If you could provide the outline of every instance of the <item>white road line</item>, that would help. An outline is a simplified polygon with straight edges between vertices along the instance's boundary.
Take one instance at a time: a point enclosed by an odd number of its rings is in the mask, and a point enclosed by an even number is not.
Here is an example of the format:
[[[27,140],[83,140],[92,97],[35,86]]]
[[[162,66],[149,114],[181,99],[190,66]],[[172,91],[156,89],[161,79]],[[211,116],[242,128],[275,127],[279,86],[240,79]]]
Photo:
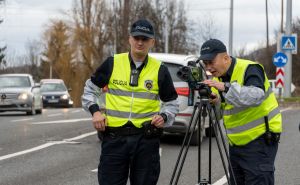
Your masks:
[[[285,108],[279,111],[282,112],[283,112],[294,109],[293,107],[289,107]]]
[[[48,117],[53,117],[63,115],[62,113],[57,113],[55,114],[50,114],[46,116]]]
[[[23,118],[25,119],[12,120],[9,122],[20,122],[24,121],[33,120],[33,118]]]
[[[99,172],[98,171],[98,168],[97,168],[93,170],[90,170],[95,173]]]
[[[225,175],[223,177],[213,184],[211,185],[225,185],[223,184],[227,183],[227,179]]]
[[[73,111],[69,112],[71,113],[76,113],[82,111],[80,110],[75,110]]]
[[[94,135],[98,132],[94,131],[92,132],[80,135],[79,136],[67,139],[65,139],[62,141],[49,142],[39,146],[33,148],[18,152],[2,156],[0,156],[0,161],[11,158],[22,155],[36,151],[52,146],[52,145],[61,144],[70,143],[68,142],[73,141],[81,139],[89,136]]]
[[[59,120],[51,121],[35,122],[34,122],[30,124],[37,125],[50,124],[65,123],[70,123],[74,122],[87,121],[92,120],[92,118],[82,118],[80,119],[73,119]]]

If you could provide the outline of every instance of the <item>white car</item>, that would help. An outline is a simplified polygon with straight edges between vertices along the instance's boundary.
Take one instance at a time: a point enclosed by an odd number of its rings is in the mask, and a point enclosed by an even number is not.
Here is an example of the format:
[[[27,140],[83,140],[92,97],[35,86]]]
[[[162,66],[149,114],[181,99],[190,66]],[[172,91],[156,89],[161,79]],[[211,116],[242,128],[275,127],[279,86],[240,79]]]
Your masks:
[[[42,112],[43,105],[41,97],[40,88],[39,84],[34,83],[33,77],[29,74],[2,74],[0,77],[0,112],[9,111],[25,111],[28,115],[41,114]]]
[[[175,87],[178,95],[179,107],[179,111],[172,126],[164,128],[164,132],[173,133],[179,133],[184,134],[186,131],[189,125],[194,108],[194,105],[188,106],[189,87],[188,83],[180,79],[177,75],[177,73],[182,66],[187,66],[190,61],[195,62],[198,58],[197,56],[193,55],[168,54],[164,53],[149,53],[149,55],[161,61],[167,66],[172,78]],[[208,132],[209,130],[209,126],[208,117],[206,117],[203,125],[203,118],[201,118],[202,125],[200,143],[205,131]],[[194,133],[191,139],[191,145],[198,145],[199,143],[197,128],[196,128]],[[194,104],[200,101],[198,98],[198,92],[196,89],[194,97]],[[196,120],[194,118],[192,126]],[[197,112],[194,114],[196,115],[199,113]],[[200,109],[196,109],[197,111]]]

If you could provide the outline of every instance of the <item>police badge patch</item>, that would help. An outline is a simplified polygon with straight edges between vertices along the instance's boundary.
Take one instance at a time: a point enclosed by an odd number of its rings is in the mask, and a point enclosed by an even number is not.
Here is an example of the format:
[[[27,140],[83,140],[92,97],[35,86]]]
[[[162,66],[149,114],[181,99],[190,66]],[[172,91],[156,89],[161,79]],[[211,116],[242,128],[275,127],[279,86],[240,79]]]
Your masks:
[[[145,88],[149,90],[151,90],[153,87],[153,81],[151,80],[146,80],[144,83]]]

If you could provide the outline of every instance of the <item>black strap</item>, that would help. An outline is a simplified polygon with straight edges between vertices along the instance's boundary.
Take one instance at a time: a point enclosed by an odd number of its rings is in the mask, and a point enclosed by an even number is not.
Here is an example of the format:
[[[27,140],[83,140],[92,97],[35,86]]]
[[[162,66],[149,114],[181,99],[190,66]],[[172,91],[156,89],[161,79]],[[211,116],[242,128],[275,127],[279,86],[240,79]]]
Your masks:
[[[268,116],[265,116],[264,118],[265,122],[266,132],[270,132],[268,118]]]

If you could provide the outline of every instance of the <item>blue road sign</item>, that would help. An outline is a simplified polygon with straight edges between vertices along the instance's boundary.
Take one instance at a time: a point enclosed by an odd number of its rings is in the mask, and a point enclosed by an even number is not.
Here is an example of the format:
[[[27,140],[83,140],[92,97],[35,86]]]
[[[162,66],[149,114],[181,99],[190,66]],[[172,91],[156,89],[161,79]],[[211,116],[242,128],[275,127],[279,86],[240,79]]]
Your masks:
[[[284,35],[283,37],[282,35],[281,46],[282,50],[296,50],[297,48],[297,42],[296,35],[289,35],[291,36]]]
[[[282,67],[286,64],[288,60],[287,56],[283,53],[281,52],[277,52],[273,57],[273,64],[277,67]]]

